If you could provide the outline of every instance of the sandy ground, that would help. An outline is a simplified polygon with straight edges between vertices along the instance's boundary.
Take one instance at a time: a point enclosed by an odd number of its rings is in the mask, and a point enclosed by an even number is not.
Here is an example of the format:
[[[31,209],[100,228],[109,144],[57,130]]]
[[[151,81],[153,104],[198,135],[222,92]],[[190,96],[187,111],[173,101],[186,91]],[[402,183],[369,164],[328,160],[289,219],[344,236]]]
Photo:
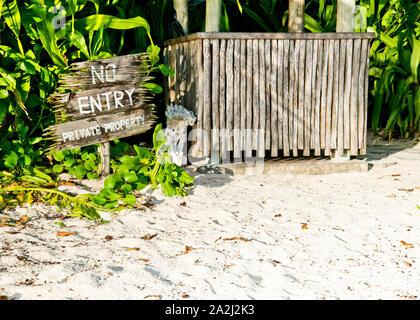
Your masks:
[[[420,146],[412,142],[395,142],[387,146],[382,142],[371,148],[367,160],[375,164],[368,173],[335,174],[319,176],[252,176],[198,175],[195,186],[184,199],[163,197],[159,191],[147,191],[155,206],[144,211],[125,211],[110,224],[98,226],[91,222],[75,219],[65,220],[65,229],[55,225],[59,213],[41,206],[20,208],[6,214],[14,219],[26,213],[31,219],[25,229],[6,227],[0,228],[0,294],[17,299],[420,299],[420,210],[416,207],[420,202]],[[56,236],[58,231],[76,232],[74,236],[64,237]]]

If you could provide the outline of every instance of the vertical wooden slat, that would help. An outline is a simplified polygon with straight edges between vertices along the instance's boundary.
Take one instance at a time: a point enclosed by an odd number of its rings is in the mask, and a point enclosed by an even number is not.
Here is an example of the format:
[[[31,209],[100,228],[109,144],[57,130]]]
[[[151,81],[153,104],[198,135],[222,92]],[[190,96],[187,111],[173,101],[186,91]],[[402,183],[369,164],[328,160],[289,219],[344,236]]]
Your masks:
[[[271,62],[271,40],[265,40],[265,81],[266,103],[266,110],[265,114],[266,118],[265,135],[265,149],[270,151],[271,145],[270,143],[271,139],[271,97],[270,99],[271,91]]]
[[[234,107],[233,109],[234,103],[234,68],[234,40],[227,40],[226,61],[226,131],[227,151],[233,151],[233,140],[232,135],[233,123]]]
[[[204,66],[204,118],[203,116],[204,124],[203,123],[204,131],[204,136],[203,157],[210,157],[211,145],[211,123],[212,117],[211,113],[212,108],[211,81],[212,79],[211,74],[212,70],[211,65],[211,48],[209,39],[204,39],[203,42]]]
[[[364,120],[364,124],[363,129],[364,127],[363,144],[363,148],[361,153],[362,155],[366,155],[367,149],[367,121],[368,103],[368,99],[369,77],[369,73],[370,51],[370,41],[371,40],[367,39],[363,41],[366,42],[366,52],[367,50],[366,57],[365,77],[365,81],[364,88],[365,88],[364,97],[365,101],[364,102],[364,114],[365,112]]]
[[[284,41],[279,40],[277,48],[277,73],[278,77],[277,82],[277,118],[278,138],[277,149],[283,149],[283,121],[285,112],[284,107],[284,99],[285,83],[283,80],[284,72],[283,57],[284,45]],[[287,122],[287,116],[286,119]]]
[[[293,147],[292,146],[293,152],[293,156],[296,157],[298,156],[298,125],[299,121],[298,116],[298,108],[299,100],[298,102],[299,78],[299,58],[301,47],[301,43],[299,39],[294,41],[293,55],[291,56],[293,67],[290,71],[292,84],[293,88],[293,95],[291,95],[291,103],[289,104],[289,108],[293,106]]]
[[[246,105],[246,84],[247,86],[246,79],[246,40],[241,40],[240,43],[241,60],[240,65],[241,73],[240,77],[241,85],[241,91],[240,112],[241,116],[240,131],[240,144],[241,142],[240,150],[245,151],[245,140],[246,136],[245,132],[246,126],[246,110],[247,112]]]
[[[240,84],[240,78],[241,74],[240,65],[240,40],[235,40],[234,43],[234,120],[234,141],[233,139],[234,145],[234,159],[239,159],[241,155],[240,126],[241,122],[240,113],[240,99],[241,95],[240,90],[241,89]]]
[[[321,111],[321,81],[323,74],[322,75],[323,61],[323,40],[316,40],[315,42],[316,44],[314,48],[314,66],[316,63],[315,71],[314,75],[316,75],[314,87],[315,89],[315,97],[312,101],[315,109],[313,114],[314,116],[313,126],[314,130],[313,138],[314,146],[313,144],[314,152],[314,156],[321,156],[320,137],[320,123],[321,119],[320,115]],[[326,82],[323,83],[326,85]]]
[[[266,115],[266,94],[265,87],[266,87],[265,83],[266,79],[265,74],[265,40],[259,40],[259,67],[260,71],[259,78],[259,111],[260,115],[259,120],[259,128],[258,151],[258,158],[265,158],[265,137]]]
[[[259,40],[253,40],[253,149],[258,151],[258,139],[259,117],[259,61]]]
[[[211,106],[212,110],[212,124],[211,128],[212,138],[212,152],[216,153],[220,153],[220,147],[219,143],[220,139],[219,135],[220,129],[220,112],[219,108],[220,92],[219,94],[220,86],[220,58],[219,39],[213,39],[212,42],[212,104]]]
[[[222,160],[226,160],[227,156],[226,120],[226,39],[222,39],[220,42],[220,48],[219,52],[220,58],[220,62],[219,69],[220,67],[219,90],[219,119],[220,131],[219,135],[220,143],[220,155]]]
[[[300,51],[299,60],[298,67],[299,65],[298,79],[299,83],[298,110],[298,149],[303,151],[304,147],[304,133],[305,129],[304,125],[305,119],[305,68],[306,60],[305,62],[306,52],[306,46],[307,42],[304,40],[300,41]]]
[[[168,79],[168,100],[167,105],[169,105],[171,103],[173,103],[175,97],[174,84],[176,73],[175,73],[173,77],[169,76]],[[175,71],[174,58],[174,54],[172,48],[172,46],[168,46],[167,48],[168,56],[168,65],[172,67]]]
[[[328,87],[328,83],[329,79],[333,77],[333,68],[328,66],[329,58],[330,55],[329,52],[331,41],[325,40],[323,42],[323,53],[321,58],[322,64],[322,75],[321,80],[322,78],[321,93],[321,101],[320,124],[320,145],[321,149],[326,150],[326,131],[327,103]],[[329,69],[331,74],[329,77]]]
[[[346,42],[346,48],[345,55],[346,59],[345,70],[345,82],[343,111],[344,117],[344,150],[350,150],[350,137],[351,135],[350,130],[351,110],[351,106],[350,99],[351,101],[352,83],[352,74],[353,52],[353,40],[349,38]]]
[[[289,70],[290,66],[289,61],[289,57],[292,55],[289,52],[289,45],[292,41],[286,40],[282,41],[279,41],[283,43],[282,61],[279,63],[283,62],[283,89],[284,87],[283,94],[284,94],[283,99],[283,128],[282,126],[283,132],[283,153],[284,157],[290,157],[290,146],[291,142],[289,133],[292,126],[288,126],[293,122],[290,121],[292,112],[290,106],[289,101],[289,97],[290,93],[289,90],[291,82],[288,80],[290,79],[289,74]]]
[[[352,84],[350,100],[350,133],[351,137],[350,144],[350,155],[356,156],[359,154],[358,149],[359,142],[358,125],[358,119],[359,121],[358,112],[358,107],[357,103],[358,99],[358,92],[364,89],[358,85],[358,77],[360,72],[361,40],[359,39],[354,39],[353,53],[352,76]]]
[[[203,53],[203,40],[196,40],[196,50],[197,54],[196,56],[197,60],[198,72],[198,91],[197,89],[198,97],[197,122],[197,143],[199,150],[199,155],[202,156],[204,148],[204,143],[203,138],[204,134],[203,130],[204,116],[204,76]],[[177,74],[175,71],[175,75]]]
[[[362,40],[361,50],[360,67],[358,77],[358,81],[359,89],[357,93],[358,113],[359,118],[358,119],[358,137],[359,143],[358,147],[362,155],[363,153],[364,140],[365,128],[365,108],[368,106],[365,106],[365,96],[368,92],[368,88],[365,85],[365,80],[367,55],[369,54],[368,49],[369,44],[368,40]]]
[[[339,95],[338,114],[338,118],[337,141],[337,149],[336,151],[338,156],[342,156],[344,153],[344,95],[345,81],[346,59],[346,40],[340,40],[340,56],[339,54],[340,59],[339,86]]]
[[[277,86],[280,84],[277,82],[278,70],[278,42],[275,40],[272,41],[271,64],[271,79],[270,83],[271,95],[271,157],[278,157],[278,132],[279,134],[278,127],[278,99],[281,98],[278,94],[278,90]]]
[[[247,40],[246,44],[247,48],[247,62],[246,71],[247,69],[246,76],[246,147],[245,154],[246,158],[252,158],[252,152],[253,148],[252,143],[252,125],[253,91],[253,42],[252,40]]]
[[[175,51],[175,60],[176,68],[175,66],[176,73],[175,90],[175,99],[174,103],[178,105],[179,105],[180,101],[179,102],[180,92],[180,85],[182,77],[181,74],[180,61],[181,57],[180,50],[180,44],[176,44],[174,47]]]
[[[303,117],[304,121],[303,125],[304,131],[303,140],[304,156],[309,156],[310,154],[311,127],[311,103],[312,95],[311,97],[312,89],[312,79],[313,73],[312,66],[313,44],[313,40],[307,40],[306,43],[305,67],[304,100],[304,115]]]
[[[340,57],[339,58],[340,50],[340,40],[330,41],[334,48],[330,47],[329,66],[333,67],[333,72],[329,72],[332,81],[331,85],[332,91],[332,116],[327,110],[327,126],[330,124],[329,117],[331,117],[331,138],[329,142],[327,138],[327,143],[330,143],[330,149],[327,144],[325,155],[330,155],[327,151],[332,149],[337,150],[338,123],[339,101],[339,77],[340,71],[339,67]],[[328,135],[328,128],[327,130],[327,137]],[[334,52],[332,54],[332,48]],[[329,106],[327,103],[327,107]]]

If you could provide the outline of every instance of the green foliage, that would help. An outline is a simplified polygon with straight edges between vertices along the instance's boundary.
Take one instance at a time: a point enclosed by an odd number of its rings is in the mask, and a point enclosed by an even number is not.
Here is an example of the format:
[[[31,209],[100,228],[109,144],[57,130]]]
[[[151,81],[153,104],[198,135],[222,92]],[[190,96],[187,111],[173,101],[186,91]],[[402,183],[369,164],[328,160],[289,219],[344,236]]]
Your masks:
[[[420,129],[420,92],[419,88],[420,78],[420,31],[419,27],[420,15],[420,5],[407,0],[392,0],[375,5],[375,1],[365,1],[368,15],[369,30],[378,33],[378,39],[372,42],[370,75],[374,78],[372,94],[374,99],[374,106],[372,116],[372,128],[376,134],[377,128],[383,124],[390,137],[398,126],[400,136],[406,138]]]
[[[147,51],[149,55],[148,75],[158,72],[164,76],[173,75],[173,70],[167,66],[160,64],[160,48],[154,45],[151,34],[151,28],[133,1],[88,0],[70,0],[66,1],[44,0],[0,0],[0,197],[0,205],[3,209],[8,206],[43,201],[71,212],[71,216],[84,217],[95,220],[100,219],[99,211],[116,211],[136,204],[134,191],[143,189],[151,180],[144,174],[136,173],[122,174],[122,185],[107,179],[106,186],[100,195],[87,195],[74,197],[56,189],[61,182],[58,175],[65,172],[77,179],[98,179],[98,168],[100,161],[96,146],[93,146],[55,153],[52,157],[44,153],[50,143],[42,138],[45,128],[56,122],[52,107],[48,102],[49,95],[55,91],[59,75],[67,69],[70,64],[82,60],[91,60]],[[111,153],[115,159],[127,156],[132,148],[126,143],[115,140]],[[145,83],[144,85],[156,93],[162,92],[162,88],[159,84]],[[151,163],[157,157],[149,151]],[[99,196],[107,198],[104,204],[99,200]],[[175,187],[181,188],[185,186],[179,184]],[[116,164],[119,160],[112,160]]]
[[[53,154],[53,158],[58,163],[53,166],[53,173],[58,174],[65,172],[73,176],[78,179],[88,178],[89,179],[97,179],[99,176],[98,172],[98,167],[100,162],[100,158],[97,154],[97,146],[90,146],[83,149],[79,148],[66,151],[61,151]]]

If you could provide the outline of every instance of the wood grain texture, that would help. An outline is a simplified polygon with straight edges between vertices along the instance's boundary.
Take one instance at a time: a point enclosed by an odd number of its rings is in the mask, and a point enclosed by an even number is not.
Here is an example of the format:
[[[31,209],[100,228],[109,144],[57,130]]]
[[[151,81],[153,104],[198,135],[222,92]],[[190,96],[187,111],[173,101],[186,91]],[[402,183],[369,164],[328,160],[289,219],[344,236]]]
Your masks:
[[[240,133],[241,117],[241,85],[240,87],[241,79],[241,69],[240,71],[241,63],[241,59],[240,55],[241,49],[240,44],[240,40],[235,40],[234,43],[234,104],[234,113],[233,118],[234,124],[233,129],[234,155],[234,159],[240,159],[241,155],[241,137]]]
[[[220,120],[219,118],[220,128],[220,132],[219,136],[220,140],[220,156],[223,161],[227,158],[227,148],[226,125],[226,67],[226,40],[222,39],[220,42],[220,50],[219,54],[220,62],[220,75],[219,73],[220,78],[219,85],[220,83],[219,92],[219,112]]]
[[[166,58],[170,65],[175,60],[175,69],[179,72],[190,69],[194,76],[186,76],[186,90],[182,89],[182,76],[178,75],[172,80],[168,80],[168,100],[173,103],[171,88],[177,88],[178,100],[188,104],[188,108],[197,109],[198,127],[207,130],[216,130],[211,135],[212,149],[219,149],[221,155],[233,151],[234,158],[240,160],[243,151],[246,158],[251,158],[255,149],[257,157],[264,157],[268,149],[274,158],[281,154],[286,157],[290,156],[311,155],[313,150],[315,156],[330,155],[333,149],[340,156],[348,149],[352,155],[362,154],[365,148],[367,95],[366,84],[369,69],[367,64],[371,34],[353,36],[346,34],[330,36],[326,34],[296,36],[274,35],[264,35],[256,39],[247,34],[241,34],[236,38],[231,34],[211,34],[208,39],[200,40],[204,33],[199,33],[196,38],[186,37],[183,41],[189,43],[186,47],[171,49],[172,45],[165,49]],[[209,67],[203,59],[200,73],[198,49],[206,57],[205,49],[190,45],[199,41],[210,41]],[[174,59],[171,55],[182,55]],[[208,108],[205,101],[210,101]],[[209,70],[209,75],[204,69]]]
[[[339,95],[340,61],[340,40],[331,41],[329,60],[329,66],[333,67],[332,77],[330,72],[329,87],[329,92],[331,89],[332,95],[332,103],[330,104],[327,103],[327,108],[332,105],[331,113],[327,111],[327,136],[328,138],[328,125],[331,123],[331,139],[329,140],[327,139],[327,144],[325,152],[325,155],[330,155],[329,151],[337,149],[337,131],[338,129]],[[333,53],[331,52],[333,49]],[[329,120],[331,118],[331,122]]]
[[[313,129],[313,133],[311,139],[311,146],[314,150],[314,156],[321,156],[320,137],[320,122],[321,100],[321,85],[323,57],[323,41],[319,40],[314,40],[314,53],[313,62],[314,69],[313,73],[315,76],[313,79],[312,85],[314,89],[314,93],[312,96],[312,103],[313,109],[311,127]]]
[[[259,40],[253,40],[253,149],[258,151],[258,142],[259,116],[260,118],[259,111],[259,104],[260,106],[259,97]]]
[[[326,146],[326,129],[327,107],[327,99],[328,93],[329,81],[333,76],[333,69],[331,65],[329,68],[330,45],[332,41],[323,40],[323,54],[320,60],[322,63],[322,68],[321,83],[322,81],[321,90],[321,104],[320,109],[321,107],[320,116],[320,145],[321,149],[325,150]],[[329,77],[329,70],[331,74]],[[329,103],[331,104],[331,100]]]
[[[298,81],[299,85],[298,94],[298,136],[298,149],[303,151],[304,147],[304,142],[305,120],[305,76],[306,54],[306,47],[307,41],[297,40],[300,44],[299,58],[298,67]]]
[[[364,103],[364,124],[363,147],[361,153],[362,155],[366,155],[367,149],[367,122],[368,102],[368,98],[369,78],[369,74],[370,52],[370,40],[362,40],[367,43],[365,45],[367,53],[366,52],[366,57],[365,78],[365,82],[364,86],[365,90],[364,95],[365,100]]]
[[[203,143],[203,157],[210,157],[211,147],[211,118],[212,120],[211,111],[212,107],[211,84],[211,74],[212,70],[211,65],[211,51],[210,40],[206,39],[203,41],[203,45],[204,83],[204,96],[203,121],[204,119],[203,128],[204,132]]]
[[[352,77],[353,50],[353,40],[349,39],[350,40],[346,40],[346,44],[345,55],[346,59],[345,66],[344,99],[343,105],[344,125],[344,150],[350,150],[350,135],[351,135],[350,131],[351,109],[351,103]]]
[[[215,39],[217,40],[212,40],[212,76],[212,85],[211,89],[212,93],[212,100],[211,104],[212,114],[212,124],[211,128],[212,136],[212,151],[216,152],[220,152],[220,139],[219,135],[220,129],[220,107],[219,103],[220,95],[220,51],[219,40]]]
[[[306,44],[305,67],[304,92],[304,115],[303,117],[304,121],[303,130],[304,128],[303,137],[303,146],[304,150],[303,155],[308,157],[310,154],[311,130],[312,99],[312,84],[313,70],[312,66],[313,52],[313,40],[308,40]]]
[[[300,44],[300,40],[294,40],[294,46],[289,48],[291,49],[290,56],[290,80],[289,91],[290,98],[289,103],[289,107],[292,111],[292,115],[291,119],[293,123],[291,127],[292,133],[291,137],[293,154],[294,158],[298,156],[298,127],[299,117],[298,111],[299,97],[298,93],[299,87],[299,66]]]
[[[365,98],[368,94],[368,89],[365,85],[366,68],[368,70],[367,60],[368,62],[369,48],[369,40],[362,40],[361,47],[360,69],[358,76],[358,83],[359,89],[357,94],[358,114],[358,118],[359,130],[358,135],[359,146],[358,146],[360,154],[364,154],[364,141],[366,132],[367,120],[365,123],[365,110],[367,107],[365,104]]]
[[[233,151],[233,126],[234,104],[234,40],[227,40],[226,61],[226,120],[226,131],[227,151]]]
[[[252,132],[253,110],[253,40],[247,40],[246,44],[247,48],[246,77],[246,144],[245,157],[249,160],[252,156],[252,152],[253,148],[252,139],[253,137]]]
[[[197,122],[197,136],[198,154],[200,157],[203,156],[204,144],[204,134],[203,130],[204,126],[204,75],[203,52],[203,40],[196,40],[197,55],[196,56],[197,60],[197,64],[198,68],[197,67],[198,79],[198,99]]]
[[[291,108],[292,104],[289,104],[290,98],[290,89],[289,89],[291,85],[289,67],[290,67],[289,60],[291,53],[289,50],[289,44],[293,46],[292,42],[287,41],[283,41],[283,52],[282,56],[283,66],[283,86],[284,90],[283,101],[283,154],[286,158],[290,156],[290,147],[292,143],[292,140],[290,140],[290,135],[292,127],[292,110]]]
[[[351,78],[352,82],[350,98],[350,155],[355,156],[359,155],[359,127],[358,123],[359,119],[359,111],[357,103],[358,101],[358,95],[359,91],[363,91],[363,87],[359,88],[360,61],[361,53],[361,39],[355,39],[353,47],[353,52],[352,73]]]
[[[266,116],[265,135],[265,149],[270,151],[271,145],[270,143],[271,139],[271,83],[271,40],[265,40],[265,49],[264,47],[265,55],[265,89],[266,107],[265,118]]]
[[[271,105],[271,157],[278,157],[278,148],[279,140],[278,133],[279,135],[278,124],[278,116],[279,112],[278,107],[279,106],[278,101],[279,97],[281,99],[277,88],[279,85],[277,75],[278,77],[278,42],[273,40],[271,51],[272,49],[271,56],[271,73],[270,75]]]
[[[172,45],[183,42],[194,41],[198,39],[235,39],[256,40],[260,39],[285,40],[306,40],[310,39],[314,40],[319,39],[329,39],[333,40],[338,39],[372,39],[376,38],[376,33],[355,33],[347,32],[341,33],[337,32],[325,33],[257,33],[247,32],[243,33],[225,32],[212,32],[208,33],[202,32],[198,32],[190,35],[168,40],[165,42],[165,46]]]
[[[246,40],[241,40],[240,43],[240,150],[245,151],[246,126],[247,106],[247,99],[246,88],[247,84],[246,77],[247,66],[246,65],[246,52],[247,54],[246,45]]]
[[[259,40],[259,115],[260,113],[259,119],[259,123],[258,146],[258,158],[265,158],[265,135],[266,129],[265,131],[266,121],[266,79],[265,75],[266,71],[265,66],[265,40]]]

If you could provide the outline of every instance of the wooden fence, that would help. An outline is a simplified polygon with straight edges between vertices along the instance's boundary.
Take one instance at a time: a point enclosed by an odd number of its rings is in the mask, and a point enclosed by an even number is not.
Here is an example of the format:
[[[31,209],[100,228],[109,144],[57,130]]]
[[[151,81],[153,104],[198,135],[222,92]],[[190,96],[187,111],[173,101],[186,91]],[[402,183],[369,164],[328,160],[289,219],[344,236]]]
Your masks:
[[[353,156],[366,154],[367,107],[370,40],[376,36],[372,33],[198,33],[167,41],[165,45],[165,62],[175,69],[175,77],[168,79],[167,102],[181,105],[195,112],[197,116],[197,142],[204,158],[218,152],[223,160],[232,151],[235,159],[254,156],[264,157],[269,149],[272,157],[283,156],[329,156],[333,150],[342,156],[347,149]]]

